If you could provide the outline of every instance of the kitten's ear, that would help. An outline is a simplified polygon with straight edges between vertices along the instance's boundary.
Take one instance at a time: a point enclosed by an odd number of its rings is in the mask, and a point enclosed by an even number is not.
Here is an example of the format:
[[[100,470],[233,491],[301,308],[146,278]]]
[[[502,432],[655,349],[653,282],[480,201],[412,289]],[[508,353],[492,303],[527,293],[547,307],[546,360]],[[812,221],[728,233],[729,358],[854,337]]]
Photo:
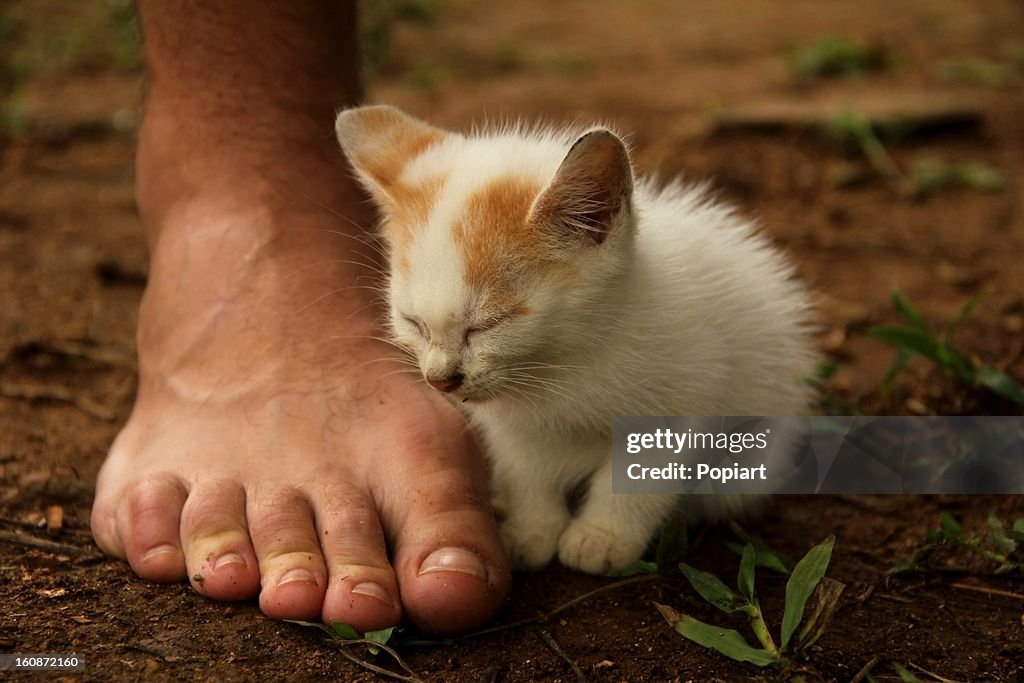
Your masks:
[[[400,175],[407,164],[427,148],[443,140],[449,133],[408,115],[391,106],[378,105],[354,108],[342,111],[337,117],[335,129],[338,141],[362,182],[379,202],[388,203],[394,200],[394,191]]]
[[[633,184],[632,171],[627,150],[619,138],[606,129],[595,129],[585,134],[576,141],[565,157],[550,184],[537,199],[530,217],[546,228],[572,232],[588,238],[598,244],[603,243],[621,215],[630,208]]]

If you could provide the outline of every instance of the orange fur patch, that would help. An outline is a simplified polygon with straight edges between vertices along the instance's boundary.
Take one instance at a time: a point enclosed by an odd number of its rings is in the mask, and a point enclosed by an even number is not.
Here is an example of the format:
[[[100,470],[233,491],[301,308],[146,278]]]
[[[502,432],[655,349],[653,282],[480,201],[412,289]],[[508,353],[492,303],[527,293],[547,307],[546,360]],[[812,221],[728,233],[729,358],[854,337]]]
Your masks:
[[[397,184],[392,187],[391,194],[395,204],[385,208],[385,216],[381,226],[381,231],[390,248],[396,267],[408,274],[409,269],[408,251],[415,235],[422,229],[429,217],[430,212],[447,179],[442,175],[416,186]]]
[[[512,278],[521,271],[522,265],[541,260],[546,253],[547,245],[528,217],[530,208],[542,187],[535,182],[516,176],[507,176],[491,182],[474,194],[467,203],[465,214],[454,229],[454,243],[462,252],[465,265],[464,279],[467,285],[488,297],[488,305],[497,309],[511,308],[517,305],[510,287]]]

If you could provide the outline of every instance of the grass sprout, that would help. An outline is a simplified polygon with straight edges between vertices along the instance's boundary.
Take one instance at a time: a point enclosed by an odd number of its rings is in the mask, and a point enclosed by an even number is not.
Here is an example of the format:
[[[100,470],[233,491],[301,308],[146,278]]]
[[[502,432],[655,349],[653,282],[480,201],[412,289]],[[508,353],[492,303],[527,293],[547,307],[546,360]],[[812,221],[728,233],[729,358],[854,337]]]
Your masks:
[[[801,78],[823,78],[846,77],[882,70],[890,66],[894,61],[892,54],[883,46],[866,44],[842,37],[830,36],[821,39],[814,44],[792,51],[787,60],[788,67],[793,74]]]
[[[940,77],[947,81],[951,82],[1000,88],[1012,87],[1017,79],[1014,69],[1011,65],[999,63],[985,58],[975,57],[965,59],[944,61],[939,64],[938,71]]]
[[[837,143],[857,149],[867,162],[874,174],[886,180],[902,195],[916,200],[933,194],[940,190],[953,187],[965,187],[988,192],[1001,191],[1006,185],[1003,174],[991,166],[982,162],[950,162],[928,157],[919,158],[912,161],[908,170],[904,171],[889,152],[882,140],[885,137],[897,138],[906,132],[898,122],[891,123],[883,132],[864,114],[852,106],[847,106],[829,123],[828,133]]]
[[[791,656],[802,654],[822,635],[837,607],[844,584],[825,577],[834,544],[834,537],[830,537],[809,551],[793,568],[786,587],[784,611],[777,642],[764,616],[756,593],[755,576],[758,554],[752,542],[744,545],[737,578],[737,592],[731,589],[715,576],[683,563],[678,566],[692,586],[705,600],[725,613],[739,613],[748,617],[751,629],[761,647],[752,646],[738,631],[706,623],[656,602],[656,607],[669,624],[682,636],[705,647],[712,649],[736,661],[747,662],[762,667],[771,666],[783,668],[789,665]]]
[[[882,392],[884,396],[890,392],[894,379],[914,357],[921,356],[931,361],[945,373],[956,381],[971,388],[988,390],[1019,405],[1024,405],[1024,391],[1014,378],[1000,369],[980,363],[955,347],[952,340],[959,325],[970,314],[977,302],[976,296],[967,301],[956,316],[946,326],[943,332],[935,333],[929,328],[916,308],[897,290],[892,290],[891,299],[894,307],[904,320],[903,325],[877,326],[868,330],[868,336],[893,346],[898,350],[882,382]]]
[[[333,640],[346,647],[364,645],[372,656],[384,651],[406,672],[402,673],[384,668],[350,653],[343,647],[341,654],[354,663],[366,669],[396,680],[409,681],[421,681],[414,671],[409,667],[397,652],[387,644],[396,633],[395,627],[368,632],[361,634],[353,627],[343,622],[335,621],[329,626],[322,623],[293,620],[285,620],[291,623],[323,631]]]
[[[976,555],[995,567],[994,572],[1000,574],[1015,571],[1024,572],[1024,518],[1016,519],[1009,527],[993,513],[987,518],[987,534],[968,535],[957,520],[947,512],[941,512],[939,520],[939,528],[929,532],[925,537],[923,545],[914,552],[913,556],[900,562],[888,570],[889,575],[912,571],[945,570],[964,571],[936,561],[943,550],[958,551]]]
[[[1004,189],[1005,181],[1001,173],[989,165],[981,162],[971,162],[951,163],[927,157],[914,160],[910,168],[911,193],[915,198],[926,196],[948,187],[966,187],[987,192],[994,192]]]

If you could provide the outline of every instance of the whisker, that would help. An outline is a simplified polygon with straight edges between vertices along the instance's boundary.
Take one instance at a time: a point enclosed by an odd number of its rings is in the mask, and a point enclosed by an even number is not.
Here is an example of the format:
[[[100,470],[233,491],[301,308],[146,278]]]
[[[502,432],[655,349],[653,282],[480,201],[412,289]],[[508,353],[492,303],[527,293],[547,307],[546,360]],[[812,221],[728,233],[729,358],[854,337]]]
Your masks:
[[[321,295],[312,301],[298,309],[298,312],[302,312],[330,296],[354,289],[366,289],[380,293],[378,289],[374,287],[366,285],[351,285],[331,290]],[[370,305],[376,305],[379,301],[375,301]]]

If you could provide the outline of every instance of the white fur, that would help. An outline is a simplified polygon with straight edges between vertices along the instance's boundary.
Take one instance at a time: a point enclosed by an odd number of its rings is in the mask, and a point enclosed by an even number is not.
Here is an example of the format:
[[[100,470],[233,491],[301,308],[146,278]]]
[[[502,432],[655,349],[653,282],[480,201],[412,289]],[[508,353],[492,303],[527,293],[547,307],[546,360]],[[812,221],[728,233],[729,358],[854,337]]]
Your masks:
[[[414,352],[426,376],[460,371],[466,376],[463,387],[454,394],[483,438],[492,463],[497,497],[507,515],[501,530],[513,560],[530,567],[543,566],[557,553],[563,563],[587,572],[602,573],[637,560],[653,534],[679,501],[673,496],[611,494],[610,424],[613,417],[624,415],[791,415],[806,412],[809,392],[800,379],[812,373],[813,359],[806,334],[809,300],[782,256],[746,221],[699,189],[674,183],[661,188],[641,179],[602,244],[586,243],[561,255],[580,274],[576,285],[543,276],[515,281],[530,311],[467,338],[467,331],[481,323],[480,294],[465,286],[463,257],[453,240],[452,228],[462,216],[470,196],[491,180],[515,174],[549,184],[581,132],[513,128],[464,136],[451,134],[406,165],[400,179],[412,185],[438,175],[448,176],[443,191],[409,249],[410,273],[393,270],[389,286],[392,328],[397,341]],[[736,497],[691,496],[690,517],[714,517],[739,511],[744,501]],[[574,518],[566,507],[566,493],[587,480],[586,495]],[[425,339],[407,317],[420,321],[429,331]]]

